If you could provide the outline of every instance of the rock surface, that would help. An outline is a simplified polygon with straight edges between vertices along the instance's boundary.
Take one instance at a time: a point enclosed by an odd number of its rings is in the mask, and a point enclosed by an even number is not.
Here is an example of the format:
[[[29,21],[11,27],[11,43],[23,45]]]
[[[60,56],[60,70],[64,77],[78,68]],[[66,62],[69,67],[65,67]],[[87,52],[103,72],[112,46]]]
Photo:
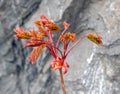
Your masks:
[[[18,40],[13,37],[14,34],[13,29],[16,26],[22,26],[27,29],[34,28],[33,21],[40,18],[39,17],[40,14],[44,14],[55,21],[61,26],[63,21],[66,21],[71,24],[70,31],[77,32],[78,37],[88,32],[95,32],[99,34],[103,37],[103,45],[98,46],[90,42],[86,39],[76,46],[73,50],[69,55],[66,61],[69,62],[70,66],[68,74],[64,75],[66,88],[67,88],[67,94],[119,94],[120,90],[120,48],[120,27],[119,23],[120,19],[120,0],[8,0],[0,0],[0,94],[62,94],[60,85],[59,78],[57,71],[52,71],[49,67],[49,63],[52,58],[49,53],[45,50],[44,52],[35,65],[32,65],[29,61],[27,57],[31,50],[30,48],[23,48],[24,41]],[[54,36],[57,37],[57,35]]]

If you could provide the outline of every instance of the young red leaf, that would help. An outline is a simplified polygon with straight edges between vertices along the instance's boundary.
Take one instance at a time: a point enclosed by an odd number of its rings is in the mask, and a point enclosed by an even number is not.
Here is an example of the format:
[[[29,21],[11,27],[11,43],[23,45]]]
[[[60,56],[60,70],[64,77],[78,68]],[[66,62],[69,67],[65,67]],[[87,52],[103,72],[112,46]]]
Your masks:
[[[64,21],[63,24],[63,25],[65,29],[69,28],[70,24],[68,24],[68,23]]]
[[[63,42],[68,41],[66,40],[74,42],[76,39],[76,35],[77,34],[73,33],[67,32],[69,33],[65,33],[65,34],[61,36],[60,40]]]
[[[63,66],[64,70],[64,74],[66,74],[68,71],[69,66],[68,63],[65,62]]]
[[[90,40],[98,45],[102,44],[102,37],[99,35],[93,33],[89,33],[85,35],[87,36],[86,37]]]
[[[42,52],[45,46],[43,45],[44,46],[35,47],[31,53],[30,52],[29,58],[33,65],[34,64],[35,64],[36,61]]]
[[[60,69],[62,68],[64,63],[62,59],[62,58],[59,57],[53,60],[52,61],[50,65],[53,70]]]
[[[28,39],[32,37],[30,33],[25,31],[24,30],[24,29],[20,27],[16,27],[14,30],[15,33],[16,31],[16,35],[14,35],[18,38],[24,39]]]
[[[46,44],[48,43],[43,40],[35,38],[31,39],[23,46],[25,47],[29,47],[27,46],[31,47],[40,46],[44,44]]]
[[[60,31],[60,27],[56,24],[51,22],[50,24],[46,24],[46,25],[50,31]]]

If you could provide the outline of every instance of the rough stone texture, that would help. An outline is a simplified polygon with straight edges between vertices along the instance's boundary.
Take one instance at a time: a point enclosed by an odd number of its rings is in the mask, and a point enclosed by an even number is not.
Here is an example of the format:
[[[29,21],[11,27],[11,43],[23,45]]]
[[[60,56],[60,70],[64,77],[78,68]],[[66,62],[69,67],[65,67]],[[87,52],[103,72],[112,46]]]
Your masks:
[[[62,27],[62,21],[68,21],[71,25],[70,31],[76,32],[78,36],[82,36],[84,34],[88,32],[95,32],[100,34],[103,38],[103,45],[98,46],[90,42],[86,39],[79,44],[79,45],[75,47],[68,57],[66,61],[70,63],[70,68],[68,74],[64,75],[67,90],[67,94],[119,94],[120,90],[120,48],[120,29],[119,25],[120,17],[120,0],[0,0],[0,94],[62,94],[60,85],[59,78],[57,71],[52,71],[49,67],[49,63],[52,58],[49,53],[45,50],[44,52],[35,65],[33,65],[29,62],[27,58],[28,54],[31,50],[30,48],[23,48],[24,41],[19,40],[14,38],[13,28],[18,25],[23,27],[27,29],[32,28],[36,28],[33,26],[33,22],[35,19],[39,19],[39,14],[44,14],[48,16],[55,21]],[[54,36],[57,37],[57,35]]]

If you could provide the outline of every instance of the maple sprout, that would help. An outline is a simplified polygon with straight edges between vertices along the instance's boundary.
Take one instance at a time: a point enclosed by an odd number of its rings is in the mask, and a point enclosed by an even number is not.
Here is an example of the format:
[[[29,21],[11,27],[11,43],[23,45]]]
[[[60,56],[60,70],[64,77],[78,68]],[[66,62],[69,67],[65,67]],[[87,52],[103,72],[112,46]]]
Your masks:
[[[69,66],[68,62],[65,61],[67,57],[67,56],[72,49],[85,38],[87,38],[94,43],[98,45],[102,44],[102,37],[94,33],[89,33],[83,36],[78,39],[76,39],[76,35],[75,33],[67,32],[67,31],[70,26],[71,25],[66,22],[63,22],[64,29],[61,33],[60,31],[60,27],[55,23],[46,17],[47,16],[41,15],[39,20],[38,20],[34,22],[38,29],[38,31],[37,31],[33,29],[29,31],[25,31],[24,29],[20,27],[16,27],[14,30],[16,34],[15,36],[18,38],[22,39],[26,39],[28,40],[24,45],[24,47],[34,47],[31,53],[30,52],[29,58],[33,65],[36,61],[40,55],[42,53],[44,48],[46,47],[53,57],[53,59],[50,64],[51,69],[55,70],[59,70],[61,82],[63,93],[64,94],[66,94],[66,91],[64,83],[63,74],[64,73],[65,75],[68,71]],[[53,32],[60,32],[59,39],[58,37],[57,42],[54,41],[53,36]],[[63,46],[63,50],[62,51],[59,47],[59,45],[61,42]],[[72,46],[70,47],[68,47],[68,46],[70,42],[72,42]]]

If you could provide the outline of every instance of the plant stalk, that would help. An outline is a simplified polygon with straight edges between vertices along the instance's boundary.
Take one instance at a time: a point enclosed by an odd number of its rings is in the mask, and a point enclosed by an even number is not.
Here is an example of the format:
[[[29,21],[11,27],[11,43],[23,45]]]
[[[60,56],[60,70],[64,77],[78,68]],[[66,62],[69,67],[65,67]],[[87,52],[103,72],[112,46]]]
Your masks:
[[[76,41],[71,47],[70,50],[69,48],[65,55],[66,57],[70,51],[80,42],[86,37],[85,35],[83,36]]]
[[[62,70],[62,68],[60,69],[59,70],[61,82],[61,85],[63,93],[64,94],[66,94],[66,91],[64,81]]]

